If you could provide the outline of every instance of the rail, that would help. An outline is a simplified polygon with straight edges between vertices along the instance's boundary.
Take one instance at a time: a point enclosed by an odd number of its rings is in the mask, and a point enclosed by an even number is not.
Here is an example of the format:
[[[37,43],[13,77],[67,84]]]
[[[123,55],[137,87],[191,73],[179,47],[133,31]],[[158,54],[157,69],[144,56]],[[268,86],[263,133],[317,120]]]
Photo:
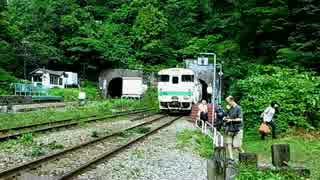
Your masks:
[[[7,134],[3,136],[0,136],[0,141],[2,141],[18,137],[24,134],[31,133],[41,132],[48,131],[54,129],[58,129],[64,127],[76,126],[80,123],[87,123],[89,122],[102,120],[122,116],[146,112],[151,110],[153,109],[143,109],[145,110],[131,111],[127,111],[118,113],[118,114],[100,117],[94,117],[91,119],[82,120],[78,120],[72,121],[74,119],[70,119],[58,121],[44,123],[40,123],[32,125],[28,125],[14,128],[12,128],[16,130],[18,129],[33,128],[37,128],[31,130],[19,132],[11,134]],[[6,131],[10,131],[10,129],[2,129],[0,132],[4,133]],[[44,127],[38,127],[40,126],[46,126]],[[58,124],[56,123],[61,123],[63,124]],[[53,124],[57,124],[57,125],[51,125]]]
[[[24,163],[19,165],[0,172],[0,179],[6,177],[12,176],[20,172],[21,171],[37,166],[42,163],[55,159],[59,156],[65,155],[65,154],[82,148],[87,146],[107,139],[111,137],[121,135],[123,132],[149,124],[150,124],[164,118],[169,117],[168,115],[164,115],[151,120],[146,121],[130,127],[96,139],[88,141],[78,145],[67,148],[67,149],[56,152],[39,158],[29,162]],[[103,154],[92,160],[67,173],[58,179],[67,179],[79,172],[83,170],[92,164],[102,159],[119,152],[125,148],[151,134],[160,129],[166,126],[167,126],[176,120],[182,117],[183,116],[180,116],[162,125],[151,131],[150,131],[143,135],[130,141],[126,144],[121,146],[122,147],[118,147],[110,152],[103,153]]]
[[[115,149],[108,152],[104,153],[96,158],[85,164],[81,165],[77,168],[74,169],[60,177],[56,180],[66,180],[71,178],[80,173],[87,168],[103,159],[110,158],[111,156],[116,154],[127,148],[131,145],[142,140],[148,136],[165,127],[171,124],[175,121],[181,118],[183,116],[180,116],[176,118],[163,124],[152,130],[138,137],[119,147]]]

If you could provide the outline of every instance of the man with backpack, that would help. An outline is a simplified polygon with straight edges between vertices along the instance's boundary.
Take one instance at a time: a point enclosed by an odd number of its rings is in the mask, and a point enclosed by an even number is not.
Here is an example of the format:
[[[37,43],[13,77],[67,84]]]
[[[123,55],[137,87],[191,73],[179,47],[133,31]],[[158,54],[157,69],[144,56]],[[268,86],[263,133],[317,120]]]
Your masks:
[[[233,160],[233,149],[237,149],[240,152],[244,152],[241,146],[242,146],[243,132],[243,115],[241,107],[237,104],[232,96],[228,96],[226,99],[227,102],[230,107],[226,117],[224,118],[225,124],[225,135],[224,139],[227,146],[227,150],[229,154],[230,159]]]

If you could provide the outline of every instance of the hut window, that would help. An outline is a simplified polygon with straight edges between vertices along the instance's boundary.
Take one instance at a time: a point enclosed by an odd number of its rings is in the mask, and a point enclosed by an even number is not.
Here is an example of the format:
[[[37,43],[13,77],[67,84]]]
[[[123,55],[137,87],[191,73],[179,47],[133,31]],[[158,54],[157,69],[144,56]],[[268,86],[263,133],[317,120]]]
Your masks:
[[[59,83],[59,77],[58,76],[50,75],[50,84],[58,85]]]

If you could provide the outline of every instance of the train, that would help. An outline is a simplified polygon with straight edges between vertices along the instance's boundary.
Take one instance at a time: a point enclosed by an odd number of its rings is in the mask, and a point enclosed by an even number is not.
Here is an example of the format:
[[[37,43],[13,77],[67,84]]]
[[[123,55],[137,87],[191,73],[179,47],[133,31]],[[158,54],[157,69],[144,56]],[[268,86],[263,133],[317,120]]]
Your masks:
[[[192,69],[178,68],[169,68],[167,69],[163,69],[158,72],[158,95],[159,107],[160,111],[191,111],[192,105],[197,103],[201,100],[202,96],[202,87],[201,83],[198,78],[196,73]]]

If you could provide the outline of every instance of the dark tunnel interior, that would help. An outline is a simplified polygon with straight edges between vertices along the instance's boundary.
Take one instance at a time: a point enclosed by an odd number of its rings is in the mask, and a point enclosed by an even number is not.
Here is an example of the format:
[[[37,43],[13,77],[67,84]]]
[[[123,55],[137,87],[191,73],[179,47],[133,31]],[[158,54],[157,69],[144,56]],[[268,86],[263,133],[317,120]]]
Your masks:
[[[122,95],[122,88],[123,82],[121,77],[116,77],[118,78],[113,78],[110,82],[108,86],[108,96],[114,98],[123,96]]]
[[[208,102],[210,102],[210,100],[207,90],[208,86],[206,82],[200,79],[199,80],[202,86],[202,95],[201,100],[203,100],[203,99],[207,101]]]

